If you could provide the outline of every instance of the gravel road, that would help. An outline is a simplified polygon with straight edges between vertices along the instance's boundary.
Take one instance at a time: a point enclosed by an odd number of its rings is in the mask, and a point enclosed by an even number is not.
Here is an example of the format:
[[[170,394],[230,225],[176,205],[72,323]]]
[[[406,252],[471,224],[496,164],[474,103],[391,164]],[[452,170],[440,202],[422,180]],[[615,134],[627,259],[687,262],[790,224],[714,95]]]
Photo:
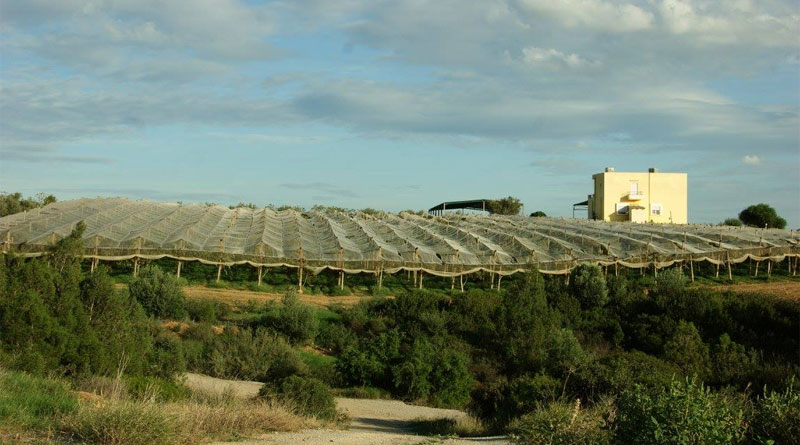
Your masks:
[[[212,445],[256,445],[279,444],[304,444],[308,445],[323,444],[384,445],[434,444],[459,445],[506,445],[510,442],[504,437],[466,438],[445,438],[422,436],[415,434],[411,428],[411,422],[416,419],[459,418],[467,415],[459,410],[441,409],[406,404],[400,401],[386,400],[336,398],[337,408],[348,413],[351,419],[350,427],[341,430],[329,429],[313,429],[289,433],[270,433],[244,441],[228,442],[218,442]],[[224,380],[198,374],[188,373],[185,383],[190,388],[216,392],[231,391],[236,395],[244,398],[256,396],[262,383],[255,382]]]

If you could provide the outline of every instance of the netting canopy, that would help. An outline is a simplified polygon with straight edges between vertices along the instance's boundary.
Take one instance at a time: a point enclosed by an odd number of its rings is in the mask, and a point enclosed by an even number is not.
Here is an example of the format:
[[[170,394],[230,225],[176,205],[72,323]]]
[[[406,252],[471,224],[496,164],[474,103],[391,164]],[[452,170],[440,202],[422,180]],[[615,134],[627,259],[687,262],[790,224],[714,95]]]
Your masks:
[[[505,275],[537,269],[543,273],[564,274],[582,262],[638,268],[654,266],[660,268],[687,261],[708,261],[715,264],[743,262],[747,259],[781,261],[787,257],[800,257],[800,241],[796,232],[788,230],[688,225],[616,223],[591,220],[450,214],[434,217],[428,215],[326,211],[299,212],[294,210],[230,208],[214,205],[165,203],[110,198],[106,199],[84,199],[54,203],[41,208],[0,218],[0,238],[4,251],[30,256],[42,255],[57,240],[68,235],[81,220],[87,225],[84,233],[85,257],[100,260],[155,259],[164,258],[224,265],[245,264],[270,267],[296,267],[317,273],[327,268],[352,273],[393,273],[403,270],[421,270],[434,275],[450,277],[482,271]]]

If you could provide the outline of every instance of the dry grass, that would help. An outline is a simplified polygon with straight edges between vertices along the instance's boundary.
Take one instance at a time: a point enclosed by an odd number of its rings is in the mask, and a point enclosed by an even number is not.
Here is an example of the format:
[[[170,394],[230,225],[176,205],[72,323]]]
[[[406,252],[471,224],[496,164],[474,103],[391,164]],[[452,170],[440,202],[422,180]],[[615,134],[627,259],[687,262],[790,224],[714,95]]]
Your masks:
[[[194,402],[167,404],[163,407],[175,415],[185,434],[184,441],[193,442],[204,438],[229,439],[245,437],[260,433],[275,431],[295,431],[306,428],[317,426],[317,422],[312,419],[300,416],[284,406],[274,402],[258,401],[242,401],[217,405]]]
[[[461,416],[457,418],[445,418],[431,419],[423,418],[412,421],[412,428],[419,434],[431,436],[464,437],[478,437],[487,435],[487,429],[480,420],[470,416]]]

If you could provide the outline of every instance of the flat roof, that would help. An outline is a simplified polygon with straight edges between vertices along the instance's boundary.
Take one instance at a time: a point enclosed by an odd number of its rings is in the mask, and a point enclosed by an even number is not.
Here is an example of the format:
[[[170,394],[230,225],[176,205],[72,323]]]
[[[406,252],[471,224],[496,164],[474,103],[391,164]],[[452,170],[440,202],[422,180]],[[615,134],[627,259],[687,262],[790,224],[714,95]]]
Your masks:
[[[457,209],[486,210],[487,210],[487,203],[492,200],[486,199],[477,199],[475,200],[449,201],[441,203],[433,207],[428,210],[429,212],[434,211]]]

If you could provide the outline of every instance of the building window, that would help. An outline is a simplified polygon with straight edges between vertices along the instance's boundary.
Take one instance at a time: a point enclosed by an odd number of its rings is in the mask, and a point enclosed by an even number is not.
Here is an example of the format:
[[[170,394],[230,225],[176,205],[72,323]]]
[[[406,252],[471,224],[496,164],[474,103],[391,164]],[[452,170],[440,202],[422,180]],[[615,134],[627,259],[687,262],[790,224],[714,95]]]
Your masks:
[[[662,215],[662,205],[660,204],[652,204],[651,207],[651,214],[654,215]]]
[[[619,215],[627,215],[629,212],[629,205],[626,203],[616,203],[616,213]]]

